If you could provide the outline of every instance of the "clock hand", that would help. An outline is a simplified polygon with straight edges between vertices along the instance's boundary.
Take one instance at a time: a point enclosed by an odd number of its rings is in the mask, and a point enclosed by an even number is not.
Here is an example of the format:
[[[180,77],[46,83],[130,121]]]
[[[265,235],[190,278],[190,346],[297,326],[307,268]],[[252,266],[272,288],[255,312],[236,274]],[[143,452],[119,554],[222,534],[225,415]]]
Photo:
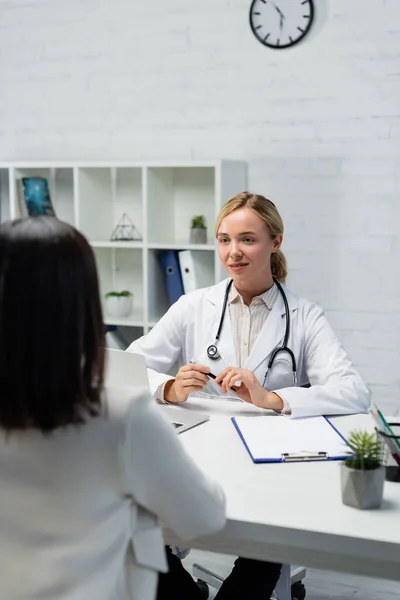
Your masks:
[[[281,10],[280,11],[279,7],[274,4],[273,5],[282,18],[284,19],[285,17]]]
[[[280,16],[280,28],[282,31],[283,27],[283,23],[285,18],[285,16],[279,8],[274,3],[273,5],[279,14]]]

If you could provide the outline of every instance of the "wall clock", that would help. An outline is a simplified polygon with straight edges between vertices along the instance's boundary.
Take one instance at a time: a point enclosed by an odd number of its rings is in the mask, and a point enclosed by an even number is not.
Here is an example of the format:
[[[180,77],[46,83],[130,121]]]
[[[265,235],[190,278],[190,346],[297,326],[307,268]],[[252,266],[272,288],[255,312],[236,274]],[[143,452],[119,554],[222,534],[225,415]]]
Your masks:
[[[275,49],[282,49],[291,47],[303,40],[310,30],[314,20],[314,4],[313,0],[253,0],[250,10],[250,26],[255,36],[259,42],[268,47]]]

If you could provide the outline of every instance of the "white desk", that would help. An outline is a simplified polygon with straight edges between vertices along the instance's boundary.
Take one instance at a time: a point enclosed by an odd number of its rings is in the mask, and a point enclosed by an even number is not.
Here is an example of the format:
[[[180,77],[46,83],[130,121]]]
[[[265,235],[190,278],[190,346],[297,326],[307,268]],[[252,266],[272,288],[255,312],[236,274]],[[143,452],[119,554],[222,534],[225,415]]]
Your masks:
[[[227,499],[227,524],[222,532],[190,542],[191,547],[206,550],[311,567],[391,579],[400,581],[400,483],[385,482],[384,501],[381,509],[370,511],[357,510],[341,504],[340,462],[253,464],[229,417],[247,414],[257,415],[265,411],[241,402],[216,399],[191,399],[184,405],[185,410],[201,410],[210,413],[210,421],[182,434],[181,439],[186,449],[201,468],[222,485]],[[335,423],[345,435],[352,429],[360,427],[374,431],[370,415],[335,417]],[[167,531],[167,542],[186,545]],[[264,418],[279,418],[273,415]]]

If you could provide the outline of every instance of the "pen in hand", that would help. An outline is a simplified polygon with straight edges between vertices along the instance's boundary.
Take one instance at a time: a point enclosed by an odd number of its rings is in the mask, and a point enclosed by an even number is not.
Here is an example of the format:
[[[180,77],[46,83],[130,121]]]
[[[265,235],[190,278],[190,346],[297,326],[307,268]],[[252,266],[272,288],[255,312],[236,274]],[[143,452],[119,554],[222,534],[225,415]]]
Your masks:
[[[211,372],[207,373],[204,374],[210,377],[215,380],[217,376]],[[236,394],[237,390],[237,387],[233,386],[231,386],[230,389],[233,390]]]
[[[211,371],[207,373],[202,373],[205,375],[215,380],[217,376],[213,373]],[[230,389],[237,393],[237,387],[231,386]],[[190,362],[194,364],[196,364],[196,361],[192,360]]]

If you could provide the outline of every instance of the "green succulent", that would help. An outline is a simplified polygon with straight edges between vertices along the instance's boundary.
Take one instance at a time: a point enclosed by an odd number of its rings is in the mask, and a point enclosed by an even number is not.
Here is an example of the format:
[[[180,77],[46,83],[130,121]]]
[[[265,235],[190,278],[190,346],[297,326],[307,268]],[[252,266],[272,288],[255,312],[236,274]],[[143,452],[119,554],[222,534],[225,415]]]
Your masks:
[[[127,290],[124,290],[120,291],[111,291],[105,294],[105,298],[116,297],[131,297],[133,296],[132,292],[131,292]]]
[[[345,460],[345,463],[348,467],[359,470],[372,470],[378,468],[382,463],[383,448],[381,442],[376,433],[370,433],[366,431],[354,430],[350,432],[347,442],[350,448],[354,454],[354,456]]]
[[[206,223],[204,215],[197,215],[199,216],[194,216],[191,221],[191,228],[194,229],[206,229]]]

